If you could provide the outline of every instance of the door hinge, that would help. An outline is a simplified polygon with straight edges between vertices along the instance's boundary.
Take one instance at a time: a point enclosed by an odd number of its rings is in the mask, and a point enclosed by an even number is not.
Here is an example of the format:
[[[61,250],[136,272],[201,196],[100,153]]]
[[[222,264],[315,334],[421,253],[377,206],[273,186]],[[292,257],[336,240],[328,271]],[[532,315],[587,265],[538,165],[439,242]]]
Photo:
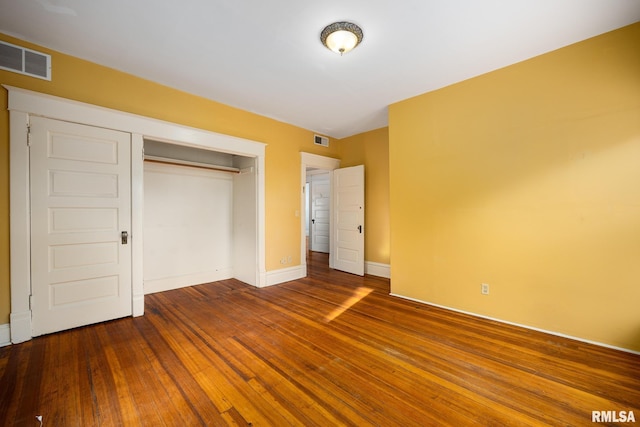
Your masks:
[[[27,124],[27,145],[30,146],[31,146],[31,125],[29,124]]]
[[[29,309],[32,310],[33,304],[33,295],[29,295]]]

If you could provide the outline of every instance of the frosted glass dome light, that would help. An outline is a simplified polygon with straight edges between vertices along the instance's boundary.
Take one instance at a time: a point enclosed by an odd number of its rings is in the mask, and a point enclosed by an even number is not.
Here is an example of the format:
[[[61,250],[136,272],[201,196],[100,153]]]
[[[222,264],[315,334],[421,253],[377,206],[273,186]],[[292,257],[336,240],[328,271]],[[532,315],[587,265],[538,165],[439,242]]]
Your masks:
[[[329,49],[341,55],[350,51],[358,45],[363,40],[363,33],[360,27],[355,24],[348,22],[336,22],[325,27],[321,33],[320,37],[323,44]]]

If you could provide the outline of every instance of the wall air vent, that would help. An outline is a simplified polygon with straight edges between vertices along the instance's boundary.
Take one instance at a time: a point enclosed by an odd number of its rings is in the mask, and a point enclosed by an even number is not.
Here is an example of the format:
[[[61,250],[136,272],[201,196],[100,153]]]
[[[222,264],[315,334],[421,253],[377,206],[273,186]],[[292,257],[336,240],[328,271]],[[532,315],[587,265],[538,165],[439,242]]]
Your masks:
[[[317,135],[314,135],[314,144],[326,147],[330,146],[329,145],[329,139],[326,137],[321,136]]]
[[[0,42],[0,69],[2,69],[22,74],[47,80],[51,80],[51,56],[46,54],[1,41]]]

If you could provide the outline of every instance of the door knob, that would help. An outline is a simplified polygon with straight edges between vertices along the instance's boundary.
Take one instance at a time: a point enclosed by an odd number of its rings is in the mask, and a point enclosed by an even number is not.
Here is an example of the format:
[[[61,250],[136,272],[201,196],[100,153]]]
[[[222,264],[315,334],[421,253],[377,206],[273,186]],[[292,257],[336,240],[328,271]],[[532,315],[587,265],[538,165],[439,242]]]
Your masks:
[[[122,231],[121,234],[121,243],[123,244],[127,244],[128,242],[128,232],[126,231]]]

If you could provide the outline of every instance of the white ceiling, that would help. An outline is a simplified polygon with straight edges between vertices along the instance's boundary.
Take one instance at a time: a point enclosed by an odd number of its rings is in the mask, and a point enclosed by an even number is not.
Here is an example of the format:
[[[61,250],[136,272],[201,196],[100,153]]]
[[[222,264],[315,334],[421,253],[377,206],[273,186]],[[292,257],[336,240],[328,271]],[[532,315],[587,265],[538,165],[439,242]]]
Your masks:
[[[387,125],[387,106],[392,103],[503,67],[611,30],[640,21],[640,0],[276,0],[0,0],[0,32],[188,92],[333,137],[340,138]],[[318,36],[325,25],[346,19],[363,27],[364,41],[355,50],[341,57],[322,46]]]

